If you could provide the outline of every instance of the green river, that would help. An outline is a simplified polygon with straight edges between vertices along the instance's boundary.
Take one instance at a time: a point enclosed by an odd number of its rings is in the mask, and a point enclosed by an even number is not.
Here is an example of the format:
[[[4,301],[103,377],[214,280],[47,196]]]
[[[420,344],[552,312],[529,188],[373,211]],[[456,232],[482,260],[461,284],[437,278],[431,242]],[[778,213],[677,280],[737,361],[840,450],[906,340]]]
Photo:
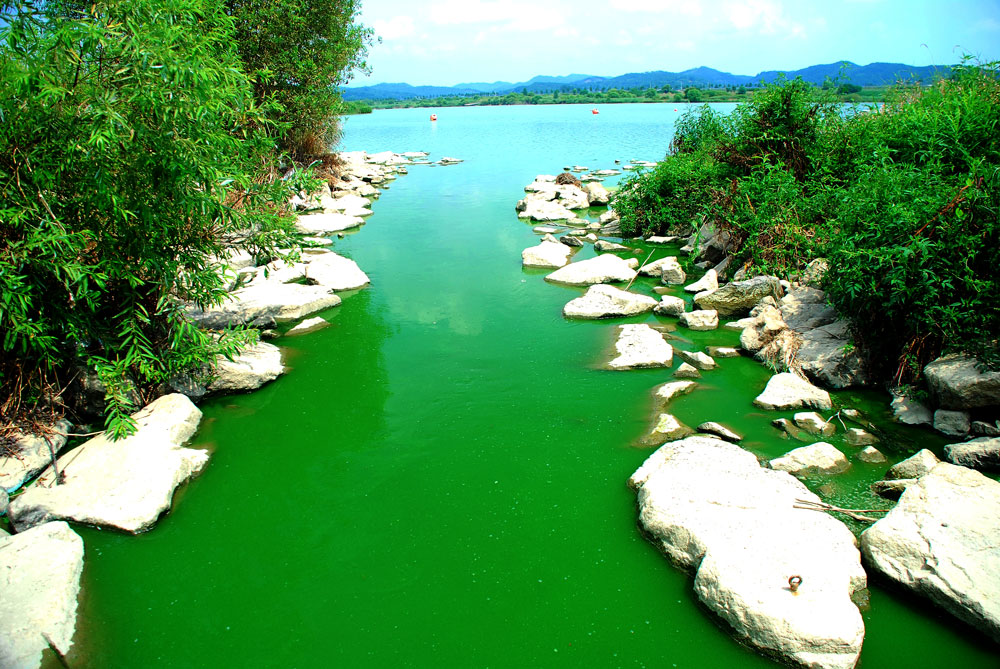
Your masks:
[[[583,106],[505,107],[383,111],[346,120],[343,150],[430,151],[432,160],[451,155],[466,161],[451,167],[412,167],[383,193],[365,227],[334,244],[335,250],[356,260],[372,282],[323,315],[333,326],[303,337],[279,339],[290,373],[255,393],[210,400],[193,445],[213,451],[207,471],[178,492],[173,509],[153,531],[136,537],[82,528],[87,553],[71,667],[573,667],[776,667],[737,643],[696,603],[689,576],[674,569],[636,529],[636,501],[625,480],[652,451],[633,446],[650,421],[650,389],[671,378],[667,370],[602,371],[616,323],[567,321],[560,314],[564,304],[584,291],[543,282],[544,271],[522,270],[519,252],[539,239],[513,210],[533,176],[576,164],[608,169],[617,160],[662,158],[681,111],[672,105],[608,105],[596,116]],[[867,632],[861,667],[997,667],[996,648],[922,601],[875,585],[865,617]],[[720,369],[703,373],[700,389],[671,403],[671,411],[690,426],[714,419],[747,436],[742,445],[767,458],[801,445],[783,438],[769,421],[791,413],[761,412],[750,405],[770,375],[765,367],[747,358],[720,359]],[[945,442],[926,431],[889,426],[884,395],[843,391],[834,401],[864,410],[888,432],[883,448],[894,461],[924,446],[938,449]],[[855,507],[885,504],[866,491],[887,467],[854,461],[850,471],[825,485],[827,499]],[[693,349],[738,343],[737,332],[680,332],[675,347]],[[652,294],[653,281],[643,279],[632,289]],[[673,323],[651,315],[631,322]],[[849,457],[858,451],[833,438]]]

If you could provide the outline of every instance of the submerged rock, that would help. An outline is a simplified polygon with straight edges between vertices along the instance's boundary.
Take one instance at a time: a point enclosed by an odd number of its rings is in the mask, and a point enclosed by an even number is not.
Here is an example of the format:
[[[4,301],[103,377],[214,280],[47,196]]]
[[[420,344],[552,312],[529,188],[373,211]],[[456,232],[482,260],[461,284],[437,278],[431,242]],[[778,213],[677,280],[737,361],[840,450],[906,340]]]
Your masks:
[[[645,324],[629,324],[618,327],[619,335],[614,347],[618,355],[609,362],[608,367],[614,370],[622,370],[642,368],[670,367],[672,360],[673,350],[670,344],[665,341],[660,333]]]
[[[701,374],[697,368],[686,362],[683,362],[674,372],[674,377],[680,379],[687,379],[700,378]]]
[[[852,446],[866,446],[878,443],[878,438],[863,429],[857,428],[849,428],[846,433],[845,437],[848,444]]]
[[[49,522],[12,536],[0,532],[0,648],[0,665],[6,669],[34,669],[42,665],[43,653],[50,645],[64,655],[70,650],[75,630],[77,603],[84,553],[83,540],[64,522]]]
[[[857,457],[864,462],[871,463],[873,464],[886,462],[887,459],[883,453],[873,446],[868,446],[858,453]]]
[[[674,416],[668,413],[660,413],[655,419],[649,431],[640,441],[640,444],[644,446],[658,446],[668,441],[676,440],[691,435],[694,431],[689,427],[683,424]]]
[[[910,425],[933,424],[933,414],[930,409],[918,402],[900,395],[896,395],[891,402],[891,408],[895,419],[901,423]]]
[[[327,327],[331,324],[326,320],[320,317],[314,317],[303,321],[289,330],[286,334],[288,336],[295,336],[310,333]]]
[[[834,474],[842,472],[849,468],[849,463],[845,456],[835,447],[825,442],[819,442],[814,444],[795,449],[778,458],[773,459],[769,462],[773,469],[787,472],[797,476],[806,476],[816,474]]]
[[[594,319],[600,319],[635,315],[651,312],[658,303],[654,298],[629,292],[604,284],[591,285],[583,296],[573,299],[564,306],[563,315],[569,318]]]
[[[942,463],[906,487],[896,507],[861,535],[861,547],[867,563],[882,574],[934,602],[962,620],[982,630],[996,641],[1000,641],[1000,546],[1000,484],[968,468]]]
[[[826,514],[794,508],[797,499],[821,501],[802,484],[786,473],[761,468],[754,455],[725,441],[704,437],[692,437],[661,446],[631,477],[628,484],[638,493],[641,526],[676,566],[695,572],[694,589],[702,603],[725,622],[737,637],[760,650],[795,663],[813,667],[852,668],[857,662],[864,636],[864,624],[851,596],[867,586],[852,532],[845,525]],[[798,576],[802,583],[794,593],[788,584],[791,576]]]
[[[616,282],[627,282],[632,280],[637,274],[627,261],[612,254],[605,254],[593,258],[572,263],[546,276],[546,281],[571,285],[587,285]]]
[[[655,403],[661,408],[667,404],[673,399],[678,396],[689,393],[698,385],[694,381],[673,381],[662,384],[654,389],[653,394]]]
[[[703,352],[691,352],[678,349],[678,356],[686,362],[700,370],[711,370],[716,368],[717,364],[714,359],[710,356]]]
[[[301,215],[296,219],[295,226],[299,232],[309,235],[326,235],[358,227],[366,223],[362,217],[349,215],[337,212],[320,213]]]
[[[698,311],[684,312],[679,315],[680,324],[692,330],[699,331],[705,331],[717,329],[719,324],[718,313],[713,310],[696,310]]]
[[[800,412],[793,415],[793,420],[796,426],[812,434],[827,436],[832,436],[836,430],[836,426],[831,422],[829,422],[816,412]]]
[[[718,287],[717,274],[714,269],[710,269],[701,279],[696,282],[684,287],[685,291],[693,293],[700,293],[708,291],[715,291]]]
[[[737,443],[742,440],[742,436],[717,422],[706,422],[701,424],[697,428],[698,432],[715,435],[730,442]]]
[[[754,400],[753,404],[761,408],[775,410],[786,410],[807,407],[828,410],[832,408],[832,403],[828,392],[814,386],[804,379],[791,373],[786,372],[772,376],[762,393]]]
[[[199,472],[206,464],[209,456],[206,451],[180,447],[195,433],[202,414],[185,395],[171,394],[159,398],[134,415],[137,431],[129,437],[113,443],[105,434],[94,438],[60,457],[57,464],[66,481],[57,486],[51,466],[11,504],[9,512],[14,525],[21,530],[53,520],[62,519],[137,533],[151,528],[162,513],[169,508],[175,488]]]

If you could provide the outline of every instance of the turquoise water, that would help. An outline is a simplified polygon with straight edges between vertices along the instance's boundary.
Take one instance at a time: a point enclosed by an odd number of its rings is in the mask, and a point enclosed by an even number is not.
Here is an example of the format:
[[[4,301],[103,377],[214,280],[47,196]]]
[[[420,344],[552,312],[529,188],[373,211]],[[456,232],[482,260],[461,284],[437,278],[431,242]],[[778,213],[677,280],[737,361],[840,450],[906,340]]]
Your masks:
[[[214,451],[206,472],[179,493],[172,512],[151,532],[135,537],[83,529],[87,552],[76,644],[68,657],[72,667],[770,667],[774,664],[737,644],[693,599],[690,577],[676,570],[637,532],[635,497],[624,482],[651,451],[632,446],[648,425],[650,389],[670,378],[668,370],[613,372],[601,370],[616,323],[564,321],[561,306],[584,291],[545,283],[543,271],[521,269],[520,251],[538,240],[513,207],[532,177],[578,163],[595,168],[614,167],[614,160],[661,159],[683,105],[606,105],[594,116],[588,106],[513,107],[383,111],[346,120],[344,150],[423,151],[466,159],[455,167],[413,167],[381,195],[366,226],[333,246],[358,262],[373,282],[325,314],[333,326],[304,337],[279,339],[290,373],[254,394],[211,400],[194,445]],[[875,587],[867,620],[863,667],[996,666],[995,649],[922,602]],[[747,447],[770,458],[794,447],[768,425],[775,414],[754,411],[750,404],[770,374],[751,359],[720,359],[720,370],[704,373],[701,389],[670,406],[687,425],[716,419],[747,435]],[[833,499],[869,504],[864,482],[881,476],[881,469],[860,466],[834,486]],[[939,441],[923,431],[898,430],[886,448],[895,458]],[[736,333],[681,331],[678,348],[733,344]],[[881,416],[884,398],[872,393],[846,393],[837,400]],[[651,317],[630,320],[668,325],[674,320]],[[641,279],[633,289],[651,293],[653,282]]]

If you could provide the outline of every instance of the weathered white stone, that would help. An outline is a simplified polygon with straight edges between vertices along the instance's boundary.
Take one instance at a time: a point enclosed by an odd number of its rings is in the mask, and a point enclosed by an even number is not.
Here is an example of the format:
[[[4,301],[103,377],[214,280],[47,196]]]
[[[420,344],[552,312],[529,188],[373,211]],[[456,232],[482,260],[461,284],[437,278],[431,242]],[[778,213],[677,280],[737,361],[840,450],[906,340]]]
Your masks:
[[[857,454],[857,457],[864,462],[876,464],[886,462],[887,459],[883,453],[873,446],[868,446]]]
[[[676,440],[691,435],[694,431],[689,427],[680,422],[676,417],[668,413],[660,413],[654,420],[648,432],[644,435],[640,441],[641,445],[648,446],[658,446],[668,441]]]
[[[629,282],[636,276],[636,271],[630,267],[628,263],[620,257],[610,254],[605,254],[593,258],[572,263],[546,276],[545,281],[573,285],[587,285],[616,282]]]
[[[831,422],[829,422],[816,412],[800,412],[793,415],[793,420],[796,426],[812,434],[827,436],[832,436],[836,430],[836,426]]]
[[[615,370],[623,370],[641,368],[670,367],[672,360],[673,350],[670,344],[665,341],[660,333],[645,324],[626,324],[618,327],[619,333],[615,346],[617,356],[608,363],[609,368]]]
[[[1000,437],[981,437],[966,442],[947,445],[945,451],[947,459],[955,464],[975,469],[986,470],[1000,469]]]
[[[804,379],[791,373],[786,372],[774,375],[768,382],[764,390],[754,401],[754,405],[764,409],[779,410],[786,410],[804,407],[810,407],[825,410],[832,409],[832,403],[828,392],[814,386]]]
[[[718,365],[712,357],[703,352],[691,352],[678,349],[677,353],[679,357],[687,363],[703,371],[715,369]]]
[[[885,474],[885,479],[891,480],[900,479],[915,479],[928,473],[941,462],[929,449],[922,449],[912,456],[892,466]]]
[[[680,238],[676,236],[652,236],[647,238],[646,237],[646,242],[650,244],[663,245],[675,242]]]
[[[826,514],[794,508],[797,499],[821,501],[790,475],[761,468],[753,454],[717,438],[693,437],[661,446],[628,481],[638,493],[641,525],[676,566],[696,572],[694,586],[699,599],[730,626],[736,636],[765,651],[804,666],[848,669],[856,665],[864,636],[864,623],[850,596],[867,585],[853,536],[846,526]],[[803,580],[795,594],[787,583],[793,574]]]
[[[51,645],[64,655],[70,650],[75,629],[78,593],[83,566],[84,546],[80,537],[64,522],[50,522],[12,536],[0,533],[0,649],[0,667],[7,669],[34,669],[42,665],[43,652]]]
[[[558,268],[566,265],[573,250],[568,246],[557,242],[543,241],[536,246],[526,248],[522,252],[522,265],[526,267]]]
[[[1000,545],[1000,484],[973,470],[942,462],[906,488],[897,504],[890,512],[861,535],[861,547],[867,563],[889,578],[928,598],[960,619],[984,631],[995,640],[1000,641]]]
[[[718,287],[717,274],[714,269],[710,269],[703,277],[696,282],[684,287],[685,291],[693,293],[700,293],[706,291],[715,291]]]
[[[258,342],[244,350],[230,361],[220,355],[214,368],[211,372],[213,377],[206,389],[213,392],[233,392],[254,390],[275,379],[284,373],[281,352],[277,346],[264,342]]]
[[[663,407],[676,397],[689,393],[698,385],[692,381],[672,381],[660,385],[653,389],[653,393],[654,401],[658,406]]]
[[[713,310],[698,310],[679,314],[679,319],[680,324],[692,330],[699,331],[705,331],[717,329],[719,324],[718,313]]]
[[[721,424],[716,422],[704,422],[697,427],[698,432],[714,435],[731,442],[736,443],[742,440],[743,437]]]
[[[655,314],[666,316],[679,316],[685,312],[686,308],[686,302],[681,298],[669,295],[662,295],[659,302],[654,309]]]
[[[684,283],[687,279],[686,273],[682,269],[678,260],[674,255],[664,259],[661,268],[661,277],[662,283],[669,285],[679,285]]]
[[[658,303],[654,298],[629,292],[604,284],[591,285],[585,294],[568,302],[563,309],[563,315],[569,318],[600,319],[636,315],[651,312]]]
[[[975,358],[959,354],[954,354],[941,357],[927,365],[924,369],[925,378],[932,395],[940,406],[949,409],[968,409],[989,406],[1000,406],[1000,371],[982,370]]]
[[[638,270],[641,275],[646,276],[656,277],[658,278],[662,276],[663,266],[669,262],[668,257],[664,257],[648,263],[641,266]]]
[[[556,192],[559,203],[568,209],[584,209],[590,207],[590,196],[579,187],[571,184],[564,184],[557,187]]]
[[[688,379],[699,378],[701,375],[698,369],[692,365],[686,362],[684,362],[675,370],[673,376],[679,379]]]
[[[572,211],[555,201],[547,201],[534,198],[527,198],[524,200],[525,206],[524,210],[518,213],[518,218],[525,218],[536,221],[548,221],[567,220],[575,217]]]
[[[68,441],[66,435],[72,426],[69,421],[61,420],[52,426],[52,434],[44,435],[19,434],[14,436],[11,448],[14,454],[10,456],[0,457],[0,491],[13,492],[51,463],[52,453],[58,454]]]
[[[740,357],[740,352],[737,348],[729,347],[709,346],[707,348],[708,354],[715,358],[729,358]]]
[[[339,305],[343,301],[326,287],[274,281],[259,282],[231,293],[230,300],[221,305],[204,310],[189,304],[184,311],[197,326],[212,329],[222,329],[228,326],[245,324],[265,327],[277,322],[297,320],[315,312]]]
[[[310,333],[329,326],[329,322],[321,317],[314,317],[303,321],[287,331],[286,336],[295,336]]]
[[[783,291],[777,278],[772,276],[759,276],[745,281],[734,281],[716,289],[709,287],[702,289],[712,291],[706,295],[694,298],[696,303],[701,309],[714,309],[723,317],[744,316],[766,296],[770,296],[776,299],[781,298]]]
[[[372,203],[366,198],[350,193],[346,193],[334,198],[323,197],[321,201],[324,211],[328,213],[339,212],[352,217],[364,217],[372,215],[373,211],[369,208]]]
[[[879,440],[872,434],[860,428],[849,428],[846,432],[845,439],[848,444],[854,446],[866,446],[878,443]]]
[[[301,215],[296,219],[295,226],[298,231],[310,235],[326,235],[358,227],[364,224],[364,219],[359,216],[353,216],[338,212],[324,213]]]
[[[558,239],[559,242],[571,248],[578,248],[584,245],[582,241],[574,234],[581,231],[571,231],[564,236]]]
[[[152,528],[160,515],[169,508],[175,488],[199,472],[206,464],[209,456],[206,451],[180,447],[196,430],[202,414],[185,395],[171,394],[159,398],[132,416],[138,432],[115,443],[103,434],[59,457],[58,466],[66,481],[55,486],[55,475],[50,467],[11,504],[9,513],[14,525],[20,530],[53,520],[62,519],[137,533]]]
[[[969,433],[971,426],[970,417],[967,412],[938,409],[934,414],[933,427],[936,430],[950,436],[962,436]]]
[[[933,424],[933,414],[927,407],[916,401],[899,395],[894,397],[891,403],[891,409],[896,420],[902,423],[912,425]]]
[[[603,240],[598,240],[595,244],[595,250],[602,253],[610,252],[633,251],[630,248],[620,244]]]
[[[783,471],[799,476],[806,476],[816,474],[836,474],[848,469],[849,463],[845,456],[835,447],[825,442],[820,442],[797,448],[778,458],[772,459],[770,463],[772,469]]]
[[[588,195],[590,206],[600,206],[607,205],[610,200],[610,192],[600,182],[589,182],[582,188]]]

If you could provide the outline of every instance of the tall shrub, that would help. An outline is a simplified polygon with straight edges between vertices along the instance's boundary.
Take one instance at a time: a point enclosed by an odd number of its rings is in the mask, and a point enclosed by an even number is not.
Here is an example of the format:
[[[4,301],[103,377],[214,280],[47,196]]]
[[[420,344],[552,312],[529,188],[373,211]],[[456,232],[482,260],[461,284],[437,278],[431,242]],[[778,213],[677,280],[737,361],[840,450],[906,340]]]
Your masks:
[[[181,315],[181,301],[207,305],[221,301],[226,288],[215,258],[233,244],[257,254],[269,254],[290,243],[290,224],[277,204],[283,199],[280,183],[251,177],[266,170],[272,143],[249,128],[266,124],[232,46],[232,21],[217,0],[112,0],[94,3],[5,3],[0,38],[0,323],[0,381],[7,416],[36,398],[48,386],[59,388],[68,381],[69,370],[78,365],[95,370],[107,388],[109,428],[116,437],[129,431],[130,398],[184,371],[196,369],[220,353],[232,354],[251,335],[225,332],[219,339],[196,329]]]

